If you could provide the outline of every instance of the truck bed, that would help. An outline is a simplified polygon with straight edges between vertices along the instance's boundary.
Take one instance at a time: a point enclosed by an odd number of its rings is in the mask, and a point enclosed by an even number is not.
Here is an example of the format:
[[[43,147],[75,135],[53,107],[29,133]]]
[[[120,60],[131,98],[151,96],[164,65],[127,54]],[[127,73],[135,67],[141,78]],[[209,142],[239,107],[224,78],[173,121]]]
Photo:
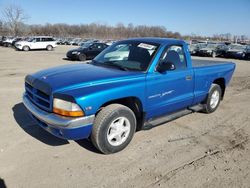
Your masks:
[[[220,64],[218,65],[224,64],[228,64],[232,62],[223,61],[209,60],[193,59],[192,60],[192,66],[195,67],[204,67],[217,65]]]

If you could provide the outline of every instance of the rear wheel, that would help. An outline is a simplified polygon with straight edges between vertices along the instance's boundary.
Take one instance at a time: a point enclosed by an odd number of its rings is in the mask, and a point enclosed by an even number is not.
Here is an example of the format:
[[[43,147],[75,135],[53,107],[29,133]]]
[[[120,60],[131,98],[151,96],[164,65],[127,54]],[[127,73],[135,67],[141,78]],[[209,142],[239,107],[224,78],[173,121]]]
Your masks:
[[[96,117],[91,135],[91,139],[96,148],[102,152],[102,153],[107,154],[118,152],[122,150],[129,144],[132,139],[136,129],[136,119],[134,114],[132,110],[125,106],[118,104],[111,104],[100,111]]]
[[[204,112],[207,113],[211,113],[215,111],[218,107],[220,103],[222,93],[221,88],[218,84],[212,84],[208,95],[204,105],[205,105],[204,108]]]
[[[80,54],[79,57],[80,62],[81,61],[85,61],[86,59],[86,55],[84,54]]]
[[[45,48],[49,51],[50,51],[54,48],[50,45],[49,45]]]
[[[23,51],[29,51],[30,50],[29,46],[24,46],[23,49]]]

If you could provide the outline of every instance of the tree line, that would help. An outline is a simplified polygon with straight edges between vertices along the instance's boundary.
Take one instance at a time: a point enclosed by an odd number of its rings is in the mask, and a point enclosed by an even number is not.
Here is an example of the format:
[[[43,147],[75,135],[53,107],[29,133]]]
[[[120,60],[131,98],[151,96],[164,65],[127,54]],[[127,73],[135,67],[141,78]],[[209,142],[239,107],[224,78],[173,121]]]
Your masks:
[[[161,26],[154,26],[138,25],[134,26],[133,24],[128,24],[126,27],[124,24],[120,23],[114,26],[105,25],[96,23],[75,25],[63,24],[65,23],[57,24],[33,25],[29,25],[21,23],[19,24],[18,29],[9,27],[6,23],[2,23],[2,25],[0,21],[0,35],[24,36],[45,35],[55,36],[60,37],[72,37],[89,38],[112,39],[117,39],[135,37],[162,37],[177,38],[181,38],[181,33],[168,31],[165,27]]]
[[[114,26],[103,24],[96,23],[72,25],[63,23],[38,25],[34,24],[29,25],[25,23],[29,17],[28,17],[20,6],[10,5],[3,10],[2,15],[2,20],[0,17],[0,36],[24,36],[47,35],[57,37],[72,37],[87,38],[110,39],[119,39],[137,37],[157,37],[178,38],[188,40],[194,39],[203,40],[208,40],[227,41],[241,39],[245,40],[248,39],[244,36],[232,36],[230,33],[213,35],[212,37],[200,36],[194,34],[182,36],[179,32],[174,32],[167,30],[167,28],[163,26],[134,25],[131,23],[125,26],[123,23],[119,23]]]

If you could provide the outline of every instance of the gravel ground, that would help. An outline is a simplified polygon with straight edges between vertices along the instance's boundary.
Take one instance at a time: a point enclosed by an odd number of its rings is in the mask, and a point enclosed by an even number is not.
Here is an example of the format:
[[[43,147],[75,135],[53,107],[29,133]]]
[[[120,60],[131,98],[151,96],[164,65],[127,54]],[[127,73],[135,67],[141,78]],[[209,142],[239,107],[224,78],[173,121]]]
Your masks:
[[[101,155],[88,140],[78,141],[65,141],[52,136],[37,126],[27,114],[26,110],[21,101],[25,75],[46,68],[64,64],[79,63],[63,60],[67,51],[70,47],[60,46],[53,51],[40,51],[22,52],[7,48],[0,47],[0,100],[1,104],[0,113],[0,177],[7,187],[87,187],[217,187],[250,187],[250,143],[249,139],[250,131],[250,61],[230,60],[236,63],[237,67],[233,78],[226,92],[225,97],[217,111],[212,114],[194,113],[146,131],[137,132],[129,146],[122,152],[111,155]]]

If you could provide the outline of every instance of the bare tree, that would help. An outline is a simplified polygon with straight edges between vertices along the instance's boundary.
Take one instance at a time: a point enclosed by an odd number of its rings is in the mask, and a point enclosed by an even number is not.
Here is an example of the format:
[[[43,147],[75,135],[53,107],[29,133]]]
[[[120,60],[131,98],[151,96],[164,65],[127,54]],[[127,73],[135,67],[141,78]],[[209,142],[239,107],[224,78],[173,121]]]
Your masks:
[[[3,11],[3,15],[6,20],[7,23],[13,35],[16,36],[20,34],[21,30],[21,26],[26,19],[28,19],[28,18],[25,14],[23,9],[19,6],[15,5],[8,5]]]

